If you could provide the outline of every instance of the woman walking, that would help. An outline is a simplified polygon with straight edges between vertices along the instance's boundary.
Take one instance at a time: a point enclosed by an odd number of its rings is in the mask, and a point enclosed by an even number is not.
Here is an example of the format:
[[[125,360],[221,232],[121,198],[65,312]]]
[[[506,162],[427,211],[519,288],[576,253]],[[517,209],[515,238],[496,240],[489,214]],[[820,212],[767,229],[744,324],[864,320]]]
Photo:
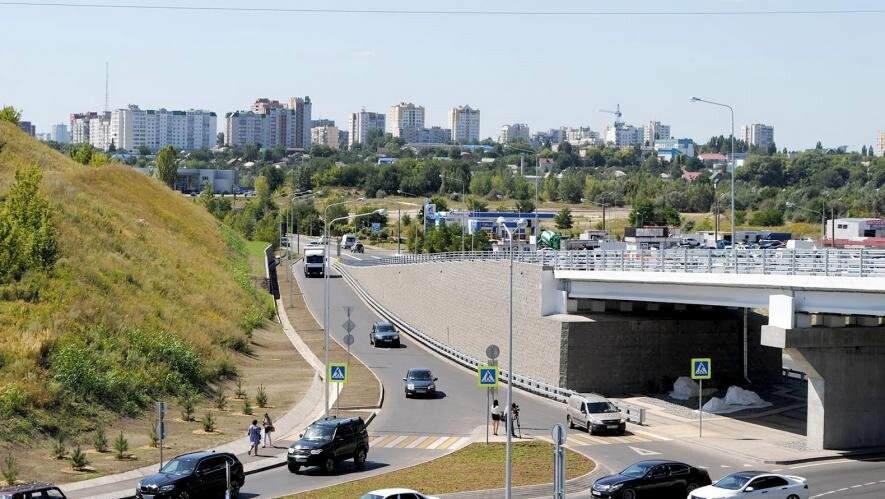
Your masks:
[[[275,430],[271,419],[268,413],[265,413],[263,418],[264,436],[264,443],[262,447],[272,447],[272,439],[271,435]]]
[[[250,448],[247,454],[252,455],[253,450],[256,456],[258,455],[258,446],[261,441],[261,429],[258,425],[258,420],[253,420],[247,431],[247,436],[248,434],[250,444]]]
[[[493,427],[493,431],[494,435],[497,435],[499,425],[502,418],[502,410],[497,399],[495,399],[490,409]]]

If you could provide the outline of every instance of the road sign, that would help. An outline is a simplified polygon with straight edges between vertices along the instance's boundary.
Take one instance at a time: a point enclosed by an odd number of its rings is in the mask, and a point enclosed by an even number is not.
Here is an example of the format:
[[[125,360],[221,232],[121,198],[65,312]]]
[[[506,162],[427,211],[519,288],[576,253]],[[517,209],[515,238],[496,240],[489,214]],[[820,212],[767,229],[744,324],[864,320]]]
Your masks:
[[[488,358],[493,360],[498,358],[499,354],[500,354],[500,350],[498,346],[494,344],[490,344],[486,349],[485,352]]]
[[[495,366],[479,366],[477,373],[477,383],[480,388],[498,388],[498,368]]]
[[[559,445],[564,445],[566,438],[566,434],[563,427],[559,424],[555,424],[552,429],[551,433],[554,444]]]
[[[165,422],[162,421],[157,424],[156,429],[157,438],[162,439],[166,438],[167,435],[166,432]]]
[[[348,333],[351,333],[356,326],[356,325],[353,321],[348,318],[342,325],[343,329]]]
[[[377,234],[381,232],[381,226],[380,222],[373,222],[372,225],[372,232]]]
[[[347,384],[348,378],[347,365],[342,363],[329,363],[329,381],[334,383]]]
[[[347,347],[351,346],[354,343],[355,339],[353,335],[352,334],[348,334],[343,337],[343,341]]]
[[[711,379],[711,358],[691,358],[691,378],[696,380],[707,379]]]

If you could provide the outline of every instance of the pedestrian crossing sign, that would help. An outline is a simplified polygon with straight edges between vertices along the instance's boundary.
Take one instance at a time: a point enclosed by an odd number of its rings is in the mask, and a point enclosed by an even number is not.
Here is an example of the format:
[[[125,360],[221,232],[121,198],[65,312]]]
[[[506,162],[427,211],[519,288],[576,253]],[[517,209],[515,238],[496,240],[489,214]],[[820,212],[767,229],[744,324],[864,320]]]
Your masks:
[[[348,376],[347,365],[342,363],[330,363],[328,377],[330,382],[335,383],[339,383],[346,384],[348,380]]]
[[[477,379],[478,387],[483,388],[498,388],[498,368],[495,366],[478,366]]]
[[[691,378],[696,380],[701,379],[710,379],[712,374],[711,367],[711,358],[691,358]]]

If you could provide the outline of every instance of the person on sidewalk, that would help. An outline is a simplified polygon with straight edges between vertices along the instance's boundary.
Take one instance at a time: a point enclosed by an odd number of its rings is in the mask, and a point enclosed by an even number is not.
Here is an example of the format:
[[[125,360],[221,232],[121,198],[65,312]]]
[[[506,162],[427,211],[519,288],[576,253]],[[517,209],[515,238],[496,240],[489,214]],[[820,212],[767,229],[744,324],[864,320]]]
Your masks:
[[[500,422],[502,418],[502,410],[497,399],[496,398],[493,402],[490,410],[491,414],[493,433],[494,435],[498,435],[498,430]]]
[[[264,437],[264,443],[262,447],[273,447],[271,434],[275,431],[272,421],[268,413],[266,412],[263,419]]]
[[[261,441],[261,429],[258,425],[258,420],[253,420],[247,431],[250,443],[250,448],[247,454],[252,455],[253,450],[256,456],[258,455],[258,446]]]

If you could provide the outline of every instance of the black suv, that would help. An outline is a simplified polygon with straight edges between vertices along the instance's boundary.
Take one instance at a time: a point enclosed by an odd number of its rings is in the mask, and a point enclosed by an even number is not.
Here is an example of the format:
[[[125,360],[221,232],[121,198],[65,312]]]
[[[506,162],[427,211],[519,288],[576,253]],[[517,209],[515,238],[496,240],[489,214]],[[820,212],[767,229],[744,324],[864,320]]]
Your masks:
[[[297,474],[302,466],[317,466],[327,473],[333,473],[338,462],[352,458],[356,467],[362,467],[366,460],[369,448],[368,441],[368,435],[364,421],[360,417],[348,418],[327,417],[316,421],[309,426],[296,442],[288,448],[287,461],[289,471]]]
[[[46,483],[34,482],[9,486],[0,488],[0,499],[65,499],[66,497],[59,488]]]
[[[184,499],[215,496],[223,498],[226,490],[226,468],[229,463],[231,485],[230,498],[236,498],[245,480],[243,466],[234,454],[201,451],[177,456],[162,467],[159,473],[147,477],[138,482],[135,495],[136,499],[154,499],[167,498]]]
[[[369,334],[370,345],[377,346],[384,344],[390,345],[397,348],[400,346],[400,338],[393,324],[386,322],[375,322],[372,326],[371,332]]]

